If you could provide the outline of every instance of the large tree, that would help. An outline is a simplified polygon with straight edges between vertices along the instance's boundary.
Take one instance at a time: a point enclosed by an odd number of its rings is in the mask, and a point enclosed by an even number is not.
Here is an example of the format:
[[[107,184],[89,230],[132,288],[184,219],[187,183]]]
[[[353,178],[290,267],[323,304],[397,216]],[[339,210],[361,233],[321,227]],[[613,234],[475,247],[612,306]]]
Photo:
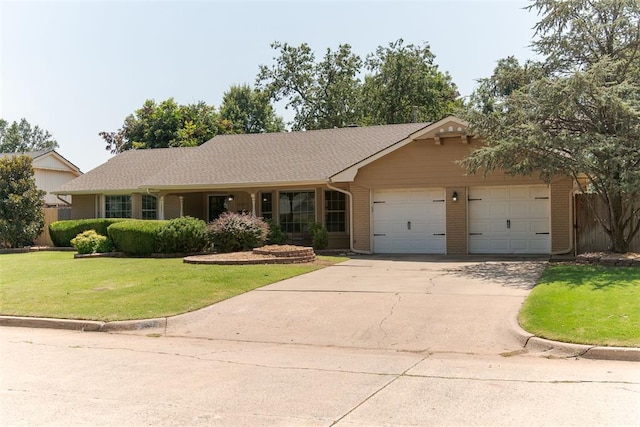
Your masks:
[[[362,101],[364,118],[376,124],[407,123],[413,121],[435,121],[453,113],[456,107],[460,107],[459,94],[448,73],[440,71],[434,61],[435,57],[428,44],[418,45],[404,45],[403,39],[399,39],[385,47],[379,46],[376,52],[367,56],[366,67],[370,74],[365,77]]]
[[[548,182],[555,175],[571,175],[585,192],[594,192],[604,203],[607,209],[603,215],[591,206],[592,212],[609,236],[611,251],[627,252],[631,239],[640,231],[640,106],[640,3],[634,0],[534,0],[529,8],[536,11],[540,17],[532,46],[542,60],[521,65],[511,57],[500,61],[493,75],[482,81],[472,97],[466,117],[473,131],[484,137],[486,146],[473,152],[465,162],[471,171],[503,169],[512,174],[538,174]]]
[[[44,225],[44,216],[43,212],[45,192],[36,187],[31,157],[24,155],[0,157],[0,245],[11,248],[30,243],[42,232]]]
[[[283,119],[275,114],[275,110],[271,104],[269,96],[266,92],[252,88],[247,84],[238,86],[234,85],[224,94],[220,110],[220,117],[225,120],[232,123],[232,131],[235,133],[253,133],[280,132],[285,130]]]
[[[142,107],[126,117],[123,126],[115,132],[104,131],[99,133],[106,143],[106,149],[113,153],[116,153],[131,149],[141,149],[193,146],[200,145],[218,134],[231,132],[232,124],[220,118],[214,107],[201,101],[193,104],[179,105],[172,97],[158,104],[153,100],[146,100]]]
[[[58,143],[48,131],[40,128],[38,125],[31,126],[27,120],[23,118],[18,122],[15,121],[10,124],[4,119],[0,119],[0,153],[28,152],[52,149],[58,148]]]
[[[358,104],[361,84],[358,77],[362,64],[362,59],[351,51],[351,45],[341,44],[336,51],[327,50],[322,60],[317,62],[314,54],[306,42],[297,47],[274,41],[272,48],[279,51],[279,56],[275,59],[275,64],[270,67],[262,65],[257,78],[257,84],[259,88],[266,91],[274,101],[287,100],[286,108],[293,108],[295,115],[292,125],[294,130],[303,130],[322,129],[346,126],[357,122],[359,117]]]

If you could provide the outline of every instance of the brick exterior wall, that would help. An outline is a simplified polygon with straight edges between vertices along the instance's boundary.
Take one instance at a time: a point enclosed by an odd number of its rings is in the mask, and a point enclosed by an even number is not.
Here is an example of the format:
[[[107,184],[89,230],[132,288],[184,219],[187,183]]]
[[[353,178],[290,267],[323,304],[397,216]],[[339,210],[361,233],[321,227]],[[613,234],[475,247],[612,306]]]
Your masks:
[[[468,233],[467,210],[467,189],[464,187],[455,187],[451,188],[446,188],[446,232],[447,254],[454,255],[462,255],[468,253],[467,245]],[[453,202],[453,193],[457,192],[457,202]]]

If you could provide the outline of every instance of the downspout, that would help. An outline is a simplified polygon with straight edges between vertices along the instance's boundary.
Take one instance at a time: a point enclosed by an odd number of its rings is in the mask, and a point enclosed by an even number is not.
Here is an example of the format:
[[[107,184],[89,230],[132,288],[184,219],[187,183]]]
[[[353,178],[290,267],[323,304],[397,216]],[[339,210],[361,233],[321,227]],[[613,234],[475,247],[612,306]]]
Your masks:
[[[551,252],[551,255],[560,255],[567,254],[573,252],[575,253],[575,249],[577,249],[575,242],[576,238],[576,231],[574,222],[575,214],[575,200],[574,196],[580,190],[574,186],[569,193],[569,214],[569,233],[570,231],[569,247],[564,250],[555,251]]]
[[[370,251],[366,251],[360,250],[354,248],[353,211],[353,198],[352,193],[346,190],[335,187],[328,181],[326,184],[329,189],[342,193],[348,196],[349,200],[349,222],[350,228],[349,237],[350,251],[357,254],[370,255],[371,253]]]

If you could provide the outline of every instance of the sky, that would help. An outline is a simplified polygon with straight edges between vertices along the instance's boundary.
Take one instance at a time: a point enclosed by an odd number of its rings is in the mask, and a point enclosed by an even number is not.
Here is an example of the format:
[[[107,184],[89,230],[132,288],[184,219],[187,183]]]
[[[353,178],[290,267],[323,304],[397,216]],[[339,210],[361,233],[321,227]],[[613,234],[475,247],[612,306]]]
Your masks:
[[[498,60],[511,55],[523,60],[536,57],[530,47],[537,13],[523,9],[530,2],[513,0],[414,1],[370,0],[227,1],[209,0],[192,1],[110,0],[60,1],[0,0],[0,117],[12,123],[22,118],[49,131],[59,143],[58,152],[86,173],[111,158],[98,132],[119,130],[127,116],[141,107],[146,99],[164,100],[172,96],[180,105],[202,101],[219,107],[224,93],[232,86],[247,83],[253,85],[260,65],[272,65],[277,52],[269,46],[275,41],[296,45],[307,42],[319,58],[330,48],[334,50],[341,44],[348,43],[354,52],[362,57],[400,38],[407,44],[429,43],[440,70],[449,73],[462,96],[469,96],[477,85],[477,79],[490,76]],[[278,103],[276,112],[290,122],[294,114]]]

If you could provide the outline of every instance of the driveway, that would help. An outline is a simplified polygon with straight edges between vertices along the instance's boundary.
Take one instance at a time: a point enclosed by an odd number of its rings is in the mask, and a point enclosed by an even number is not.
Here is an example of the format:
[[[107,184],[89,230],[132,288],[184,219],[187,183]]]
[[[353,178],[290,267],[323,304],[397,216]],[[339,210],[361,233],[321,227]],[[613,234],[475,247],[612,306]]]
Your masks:
[[[400,257],[356,257],[346,262],[258,289],[195,312],[169,319],[164,333],[168,336],[194,337],[234,341],[316,345],[323,346],[433,353],[442,352],[484,354],[499,354],[521,349],[523,345],[510,333],[512,322],[528,292],[533,286],[545,264],[542,260],[494,260],[469,256],[455,262],[443,257],[404,256]]]

